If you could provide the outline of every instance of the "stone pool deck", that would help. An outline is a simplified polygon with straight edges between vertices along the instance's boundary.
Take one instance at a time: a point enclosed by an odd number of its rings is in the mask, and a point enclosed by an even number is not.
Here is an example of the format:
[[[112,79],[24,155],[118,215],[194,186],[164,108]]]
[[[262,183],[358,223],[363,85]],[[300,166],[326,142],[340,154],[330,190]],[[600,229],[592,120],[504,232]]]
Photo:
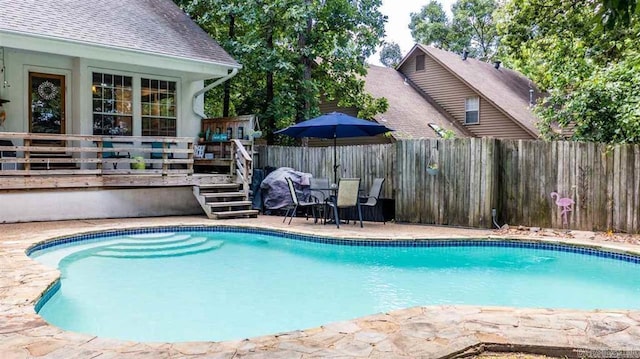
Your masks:
[[[282,217],[261,216],[256,219],[210,221],[203,217],[173,217],[0,224],[0,358],[228,358],[451,358],[488,349],[532,352],[572,357],[615,358],[640,358],[640,311],[589,311],[461,306],[438,306],[416,307],[295,331],[241,340],[220,342],[142,343],[116,340],[64,331],[48,324],[34,312],[35,301],[60,274],[57,270],[43,266],[27,257],[24,251],[33,244],[55,237],[94,231],[152,226],[191,225],[232,225],[280,229],[301,233],[353,238],[417,239],[430,238],[500,238],[499,233],[488,230],[476,230],[388,223],[365,223],[365,228],[346,224],[339,229],[329,225],[325,226],[296,218],[290,226],[282,223]],[[531,239],[602,247],[610,250],[640,253],[640,246],[627,243],[616,243],[599,240],[590,232],[572,232],[573,238],[548,236],[520,237]]]

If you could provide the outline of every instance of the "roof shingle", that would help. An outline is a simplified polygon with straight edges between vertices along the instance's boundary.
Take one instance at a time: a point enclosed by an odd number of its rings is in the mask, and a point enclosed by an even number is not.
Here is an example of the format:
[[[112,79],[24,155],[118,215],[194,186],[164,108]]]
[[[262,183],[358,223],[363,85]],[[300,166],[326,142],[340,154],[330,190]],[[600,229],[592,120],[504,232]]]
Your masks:
[[[375,116],[376,121],[382,123],[396,131],[391,134],[396,138],[435,138],[439,136],[429,125],[430,123],[438,125],[442,129],[453,130],[457,136],[466,137],[463,133],[456,128],[435,108],[431,105],[415,90],[409,84],[405,83],[403,75],[395,69],[377,66],[369,65],[368,71],[365,81],[365,90],[374,97],[385,97],[390,105],[386,112]]]
[[[206,62],[238,67],[238,63],[220,47],[218,43],[214,40],[187,16],[179,7],[169,0],[20,0],[0,0],[0,32],[22,33],[37,36],[50,37],[93,45],[110,47]]]

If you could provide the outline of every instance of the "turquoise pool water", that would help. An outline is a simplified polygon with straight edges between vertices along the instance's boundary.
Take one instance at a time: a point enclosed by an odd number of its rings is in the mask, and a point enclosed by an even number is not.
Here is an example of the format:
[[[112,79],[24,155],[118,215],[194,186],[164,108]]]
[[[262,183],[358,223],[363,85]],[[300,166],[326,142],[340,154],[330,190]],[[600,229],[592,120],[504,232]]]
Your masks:
[[[589,309],[640,309],[640,264],[622,260],[548,249],[502,247],[498,242],[490,246],[464,245],[460,242],[441,242],[435,247],[379,247],[337,245],[289,239],[269,234],[213,232],[175,232],[108,237],[103,241],[59,246],[33,252],[31,256],[44,263],[59,266],[62,274],[60,287],[38,311],[50,323],[64,329],[106,337],[142,341],[189,341],[238,339],[312,327],[328,323],[396,309],[423,305],[456,304]]]

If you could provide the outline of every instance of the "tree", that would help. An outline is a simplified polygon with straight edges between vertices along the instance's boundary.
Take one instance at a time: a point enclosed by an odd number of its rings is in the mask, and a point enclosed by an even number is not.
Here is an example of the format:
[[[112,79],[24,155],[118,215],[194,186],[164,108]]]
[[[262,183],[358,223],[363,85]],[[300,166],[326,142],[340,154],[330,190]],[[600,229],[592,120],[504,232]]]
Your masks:
[[[434,46],[440,48],[449,49],[449,43],[451,36],[451,24],[441,4],[435,0],[431,0],[427,5],[423,6],[419,13],[411,13],[409,27],[412,36],[415,42]]]
[[[443,9],[441,4],[432,0],[417,13],[412,13],[409,27],[411,31],[414,41],[430,45],[454,52],[460,52],[464,49],[469,50],[469,56],[484,59],[490,59],[495,53],[499,40],[493,15],[498,6],[496,0],[460,0],[452,5],[453,20],[449,19]]]
[[[599,11],[601,4],[588,0],[510,0],[501,11],[498,29],[503,35],[500,50],[506,63],[533,79],[549,96],[535,108],[540,118],[538,126],[544,139],[555,139],[560,137],[561,130],[570,131],[572,139],[613,143],[640,142],[640,106],[637,95],[640,65],[635,47],[637,34],[640,28],[635,20],[638,16],[633,14],[629,26],[619,23],[610,28],[603,26]]]
[[[497,7],[497,2],[493,0],[460,0],[452,5],[453,22],[452,23],[454,37],[453,41],[458,49],[461,46],[466,47],[470,52],[471,56],[486,60],[491,59],[497,49],[499,39],[493,14]]]
[[[402,59],[402,56],[400,48],[398,44],[394,42],[389,43],[385,43],[382,48],[380,52],[380,62],[387,67],[394,67],[398,65]]]
[[[270,144],[274,141],[273,132],[294,122],[304,120],[318,113],[318,100],[321,91],[329,98],[339,98],[341,102],[348,105],[365,103],[380,112],[379,101],[367,98],[361,77],[366,73],[364,59],[373,53],[384,33],[385,18],[378,10],[381,0],[268,0],[233,1],[213,0],[176,0],[201,26],[220,42],[223,47],[242,64],[243,68],[230,86],[230,114],[257,113]],[[215,116],[219,114],[221,89],[215,88],[207,98],[206,109],[214,111]]]

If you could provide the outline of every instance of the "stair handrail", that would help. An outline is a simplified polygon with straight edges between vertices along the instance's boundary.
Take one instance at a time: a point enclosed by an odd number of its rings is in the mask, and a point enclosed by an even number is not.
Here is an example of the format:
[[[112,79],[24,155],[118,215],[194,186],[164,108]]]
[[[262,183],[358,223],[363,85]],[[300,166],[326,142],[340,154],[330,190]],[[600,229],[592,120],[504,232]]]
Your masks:
[[[232,145],[232,153],[234,153],[235,158],[232,162],[232,173],[236,172],[237,181],[242,184],[243,190],[247,199],[249,195],[251,181],[252,171],[252,164],[253,160],[244,146],[241,141],[237,139],[234,139],[231,141]]]

